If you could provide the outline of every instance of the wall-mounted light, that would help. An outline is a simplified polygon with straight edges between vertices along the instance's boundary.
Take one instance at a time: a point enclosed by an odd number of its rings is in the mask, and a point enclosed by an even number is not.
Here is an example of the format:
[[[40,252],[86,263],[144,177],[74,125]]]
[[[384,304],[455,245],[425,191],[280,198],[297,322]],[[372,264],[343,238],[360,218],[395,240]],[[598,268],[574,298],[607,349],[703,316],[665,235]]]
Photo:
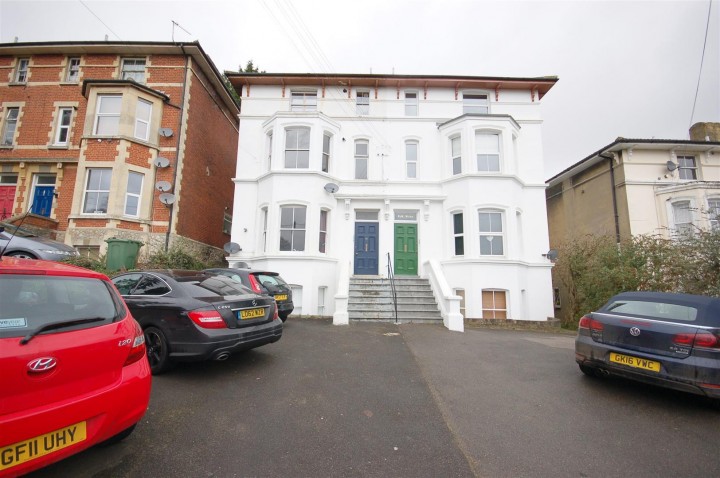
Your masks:
[[[558,258],[558,251],[554,249],[550,249],[547,253],[541,255],[544,257],[553,262]]]

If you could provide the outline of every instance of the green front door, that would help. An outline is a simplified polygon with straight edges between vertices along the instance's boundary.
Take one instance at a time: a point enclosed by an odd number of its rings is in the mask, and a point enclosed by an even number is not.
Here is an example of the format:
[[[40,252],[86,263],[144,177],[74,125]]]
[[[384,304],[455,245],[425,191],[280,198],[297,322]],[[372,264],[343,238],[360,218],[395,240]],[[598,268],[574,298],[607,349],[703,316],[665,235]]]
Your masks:
[[[404,224],[395,224],[395,253],[394,257],[395,271],[395,275],[417,275],[418,271],[417,262],[417,224]]]

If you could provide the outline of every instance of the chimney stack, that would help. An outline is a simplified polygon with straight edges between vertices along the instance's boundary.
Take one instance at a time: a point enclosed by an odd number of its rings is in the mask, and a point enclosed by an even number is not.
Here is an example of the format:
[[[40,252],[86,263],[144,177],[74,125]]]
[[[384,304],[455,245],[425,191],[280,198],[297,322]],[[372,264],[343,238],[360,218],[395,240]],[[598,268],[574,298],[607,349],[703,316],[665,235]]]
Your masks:
[[[691,126],[690,131],[690,139],[693,141],[720,142],[720,123],[700,122]]]

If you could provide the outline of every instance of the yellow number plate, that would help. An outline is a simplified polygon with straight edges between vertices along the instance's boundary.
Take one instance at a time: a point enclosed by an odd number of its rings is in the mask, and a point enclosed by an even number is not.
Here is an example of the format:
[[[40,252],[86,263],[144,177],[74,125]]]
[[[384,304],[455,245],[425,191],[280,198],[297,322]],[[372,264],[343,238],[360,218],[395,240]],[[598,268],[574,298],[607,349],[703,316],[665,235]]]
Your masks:
[[[635,368],[656,372],[660,372],[660,363],[655,361],[648,360],[630,356],[623,355],[615,353],[610,353],[610,361],[616,363],[624,365]]]
[[[83,441],[87,439],[86,423],[85,421],[24,441],[0,448],[0,471],[7,469],[49,454]]]
[[[254,309],[240,310],[240,317],[242,320],[255,318],[262,317],[266,314],[263,308],[258,308]]]
[[[287,294],[284,294],[280,295],[275,295],[275,298],[277,301],[281,301],[289,299],[288,298]]]

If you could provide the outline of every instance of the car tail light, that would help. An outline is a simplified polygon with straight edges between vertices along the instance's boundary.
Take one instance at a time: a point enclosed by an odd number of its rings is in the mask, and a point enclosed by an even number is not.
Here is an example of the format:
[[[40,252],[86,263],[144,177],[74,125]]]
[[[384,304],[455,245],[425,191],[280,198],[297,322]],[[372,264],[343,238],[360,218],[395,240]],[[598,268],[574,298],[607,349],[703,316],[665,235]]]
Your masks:
[[[202,328],[215,329],[226,328],[227,326],[219,312],[213,310],[211,311],[192,311],[187,314],[193,322]]]
[[[720,339],[712,333],[708,332],[700,332],[696,333],[685,333],[675,334],[673,337],[673,343],[680,345],[697,347],[702,348],[720,349]]]
[[[279,315],[277,302],[275,302],[274,305],[274,311],[273,320],[277,320],[279,319]]]
[[[251,289],[255,292],[259,294],[263,294],[261,289],[260,284],[254,275],[250,274],[249,273],[249,278],[251,286]]]
[[[602,331],[604,327],[602,323],[594,319],[589,316],[584,316],[580,319],[578,327],[580,328],[589,329],[596,331]]]
[[[131,348],[127,358],[124,364],[126,366],[136,362],[142,359],[146,354],[145,340],[143,330],[137,322],[133,320],[135,328],[135,335],[133,339]]]

